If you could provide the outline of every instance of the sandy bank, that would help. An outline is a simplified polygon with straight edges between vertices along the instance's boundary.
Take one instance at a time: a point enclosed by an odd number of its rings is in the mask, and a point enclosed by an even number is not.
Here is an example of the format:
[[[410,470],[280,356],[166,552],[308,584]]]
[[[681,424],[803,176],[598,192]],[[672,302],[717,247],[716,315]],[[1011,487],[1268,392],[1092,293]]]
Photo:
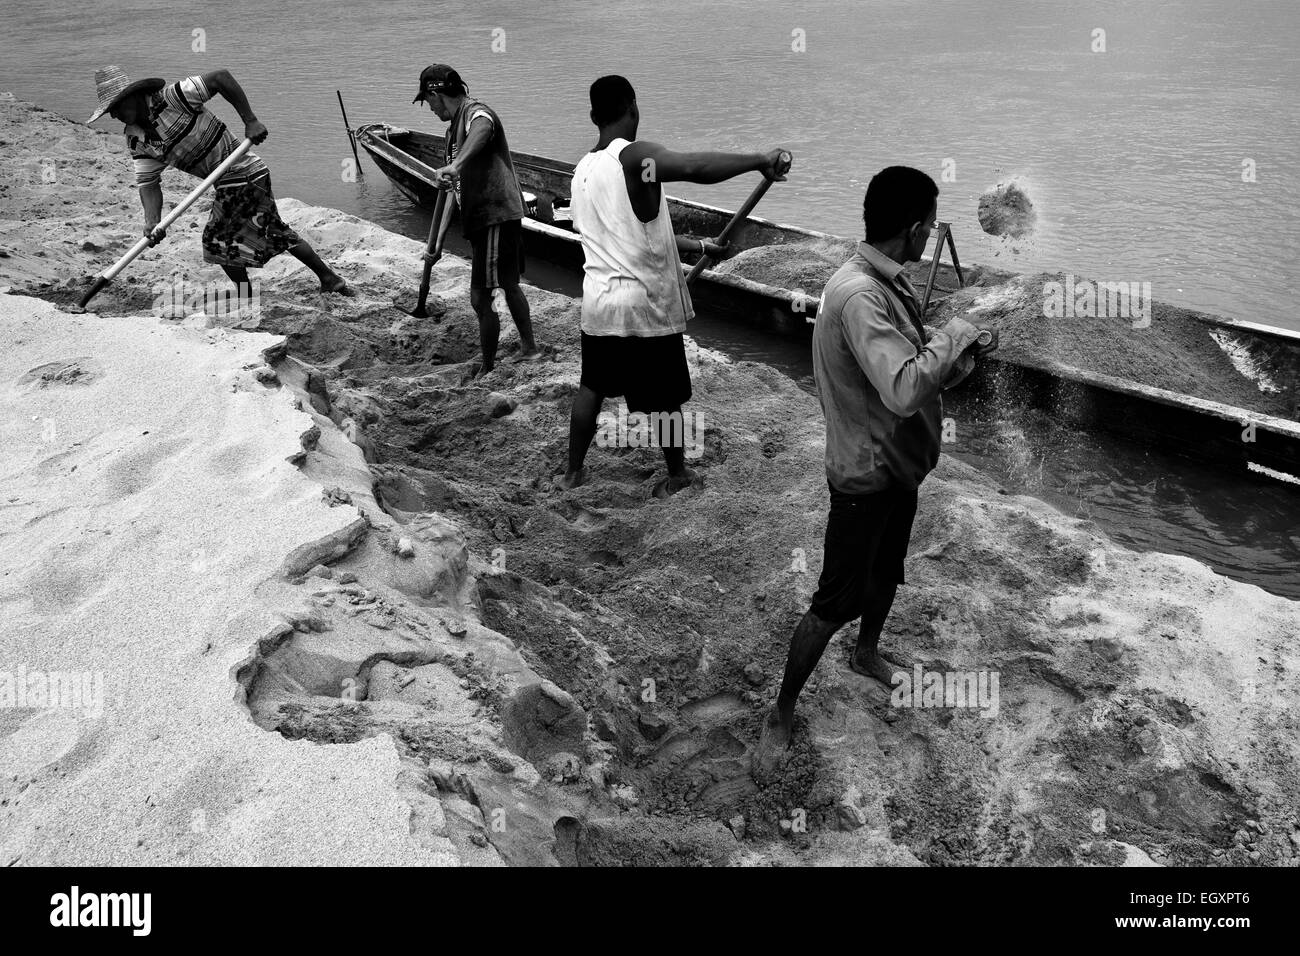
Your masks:
[[[1298,605],[1216,575],[1189,559],[1130,553],[1039,501],[1009,495],[949,458],[925,487],[907,577],[885,643],[930,670],[997,671],[1001,685],[996,717],[961,708],[892,708],[886,690],[851,673],[836,642],[806,691],[795,754],[775,783],[759,789],[745,769],[757,723],[778,682],[789,632],[817,582],[826,500],[817,402],[773,370],[691,349],[695,409],[706,421],[702,490],[653,501],[654,452],[593,448],[590,484],[564,495],[548,487],[563,459],[569,401],[578,381],[576,309],[566,298],[529,290],[547,359],[472,378],[477,331],[466,301],[467,265],[449,258],[435,272],[433,321],[416,322],[389,307],[393,294],[413,288],[420,245],[334,211],[282,200],[282,212],[362,293],[355,301],[322,298],[299,265],[281,260],[262,273],[262,318],[255,334],[143,318],[161,281],[217,278],[184,228],[102,296],[100,317],[68,317],[25,299],[5,298],[5,334],[20,344],[0,365],[8,416],[56,420],[56,443],[23,430],[4,478],[3,600],[18,622],[0,663],[124,673],[99,722],[11,711],[2,746],[25,757],[7,786],[2,852],[30,861],[326,862],[1059,863],[1296,864]],[[134,234],[137,212],[117,140],[33,111],[29,122],[54,124],[71,154],[102,165],[128,205],[88,174],[58,193],[9,194],[0,282],[58,282],[71,261],[91,272],[71,236],[88,231],[100,265]],[[88,374],[28,374],[84,355]],[[274,341],[275,379],[256,368]],[[201,836],[187,829],[196,807],[207,813]],[[195,549],[220,571],[195,572]],[[77,282],[44,293],[73,296]]]
[[[34,692],[46,674],[96,674],[103,694],[79,707],[44,707],[34,693],[0,708],[3,819],[0,854],[5,864],[432,862],[410,841],[407,807],[393,791],[399,763],[391,745],[379,740],[334,753],[265,734],[236,703],[235,665],[250,655],[250,639],[275,631],[290,596],[273,579],[286,550],[331,533],[359,516],[354,507],[329,508],[318,487],[288,461],[312,423],[283,390],[267,388],[254,375],[273,336],[162,327],[152,318],[66,316],[40,300],[0,295],[0,327],[7,346],[0,361],[5,453],[0,485],[0,601],[5,619],[0,666],[13,680],[25,672]]]

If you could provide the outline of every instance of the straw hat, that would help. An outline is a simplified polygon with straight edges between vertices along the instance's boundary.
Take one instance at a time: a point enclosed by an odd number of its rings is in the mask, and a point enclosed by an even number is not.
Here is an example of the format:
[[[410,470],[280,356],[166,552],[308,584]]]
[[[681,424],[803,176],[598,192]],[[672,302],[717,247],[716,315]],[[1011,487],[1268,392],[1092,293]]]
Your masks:
[[[119,66],[111,65],[96,71],[95,78],[97,89],[98,107],[87,121],[87,125],[93,123],[105,114],[118,102],[132,93],[142,90],[150,92],[160,89],[166,84],[162,78],[152,78],[131,82],[125,72]]]

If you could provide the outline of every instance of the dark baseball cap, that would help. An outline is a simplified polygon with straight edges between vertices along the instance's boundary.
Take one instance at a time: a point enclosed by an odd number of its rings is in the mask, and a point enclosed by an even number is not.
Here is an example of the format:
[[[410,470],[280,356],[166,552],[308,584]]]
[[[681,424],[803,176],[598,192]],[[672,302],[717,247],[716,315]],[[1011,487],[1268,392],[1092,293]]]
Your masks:
[[[420,74],[417,95],[412,101],[414,104],[423,100],[430,94],[443,92],[450,88],[458,91],[467,87],[455,69],[445,64],[435,64],[427,67]]]

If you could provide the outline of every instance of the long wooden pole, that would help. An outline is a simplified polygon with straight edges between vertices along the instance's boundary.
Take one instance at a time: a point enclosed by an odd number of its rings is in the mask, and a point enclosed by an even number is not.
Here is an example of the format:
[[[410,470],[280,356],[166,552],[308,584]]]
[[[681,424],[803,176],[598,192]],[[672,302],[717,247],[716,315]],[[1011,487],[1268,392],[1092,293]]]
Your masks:
[[[358,177],[364,176],[363,171],[360,163],[354,135],[347,118],[346,112],[341,95],[341,91],[336,90],[336,96],[337,96],[346,132],[347,132],[354,157],[354,161]]]
[[[84,309],[88,302],[150,245],[152,238],[164,232],[205,192],[223,176],[227,170],[252,147],[251,139],[245,138],[222,163],[172,209],[154,228],[148,236],[143,236],[112,266],[99,275],[92,286],[79,301],[79,306]]]
[[[764,177],[763,181],[755,188],[742,206],[737,211],[716,240],[719,244],[726,241],[734,229],[746,219],[771,186],[776,180]],[[692,283],[701,272],[706,268],[710,261],[707,255],[702,254],[700,258],[689,271],[686,280],[688,284]],[[783,151],[781,158],[783,167],[781,174],[788,170],[792,162],[792,154]]]

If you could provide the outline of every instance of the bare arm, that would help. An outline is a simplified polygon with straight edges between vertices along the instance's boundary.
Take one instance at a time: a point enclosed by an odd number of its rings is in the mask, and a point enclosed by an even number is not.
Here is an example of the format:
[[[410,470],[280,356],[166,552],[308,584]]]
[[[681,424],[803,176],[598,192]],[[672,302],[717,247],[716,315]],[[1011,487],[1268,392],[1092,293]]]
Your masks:
[[[259,143],[266,139],[268,132],[265,126],[257,118],[253,112],[243,89],[228,70],[221,69],[202,75],[203,82],[210,90],[220,94],[233,106],[240,117],[245,123],[245,135],[255,143]]]
[[[725,258],[729,250],[729,243],[719,244],[713,240],[705,240],[683,235],[675,235],[674,239],[679,253],[697,253],[715,259]]]
[[[784,179],[779,160],[780,149],[765,153],[681,152],[670,150],[657,143],[641,141],[627,147],[621,154],[625,172],[634,172],[645,182],[667,182],[684,181],[705,184],[715,184],[752,171],[761,171],[770,178],[779,181]]]
[[[141,186],[138,189],[144,213],[144,235],[149,235],[162,218],[163,196],[160,182]],[[159,236],[155,239],[159,241],[164,237]],[[157,244],[155,240],[151,245]]]
[[[704,249],[702,240],[687,236],[679,235],[674,236],[677,249],[679,253],[703,253]]]
[[[160,182],[139,187],[139,193],[144,213],[146,231],[150,230],[159,223],[162,217],[163,195]]]
[[[661,200],[663,181],[687,181],[706,184],[720,182],[750,171],[760,171],[772,181],[783,181],[787,168],[784,150],[776,149],[765,154],[704,152],[677,153],[655,143],[640,141],[623,148],[620,157],[629,197],[634,211],[642,222],[649,222],[657,215]]]
[[[492,136],[493,124],[485,115],[477,118],[471,122],[468,134],[461,146],[455,159],[450,165],[450,169],[454,171],[454,175],[459,176],[461,169],[478,153],[486,146]]]
[[[440,188],[449,188],[460,175],[463,168],[471,159],[485,147],[490,140],[493,130],[493,123],[485,116],[474,119],[471,123],[468,134],[452,162],[435,171]],[[450,131],[449,136],[453,135]]]

